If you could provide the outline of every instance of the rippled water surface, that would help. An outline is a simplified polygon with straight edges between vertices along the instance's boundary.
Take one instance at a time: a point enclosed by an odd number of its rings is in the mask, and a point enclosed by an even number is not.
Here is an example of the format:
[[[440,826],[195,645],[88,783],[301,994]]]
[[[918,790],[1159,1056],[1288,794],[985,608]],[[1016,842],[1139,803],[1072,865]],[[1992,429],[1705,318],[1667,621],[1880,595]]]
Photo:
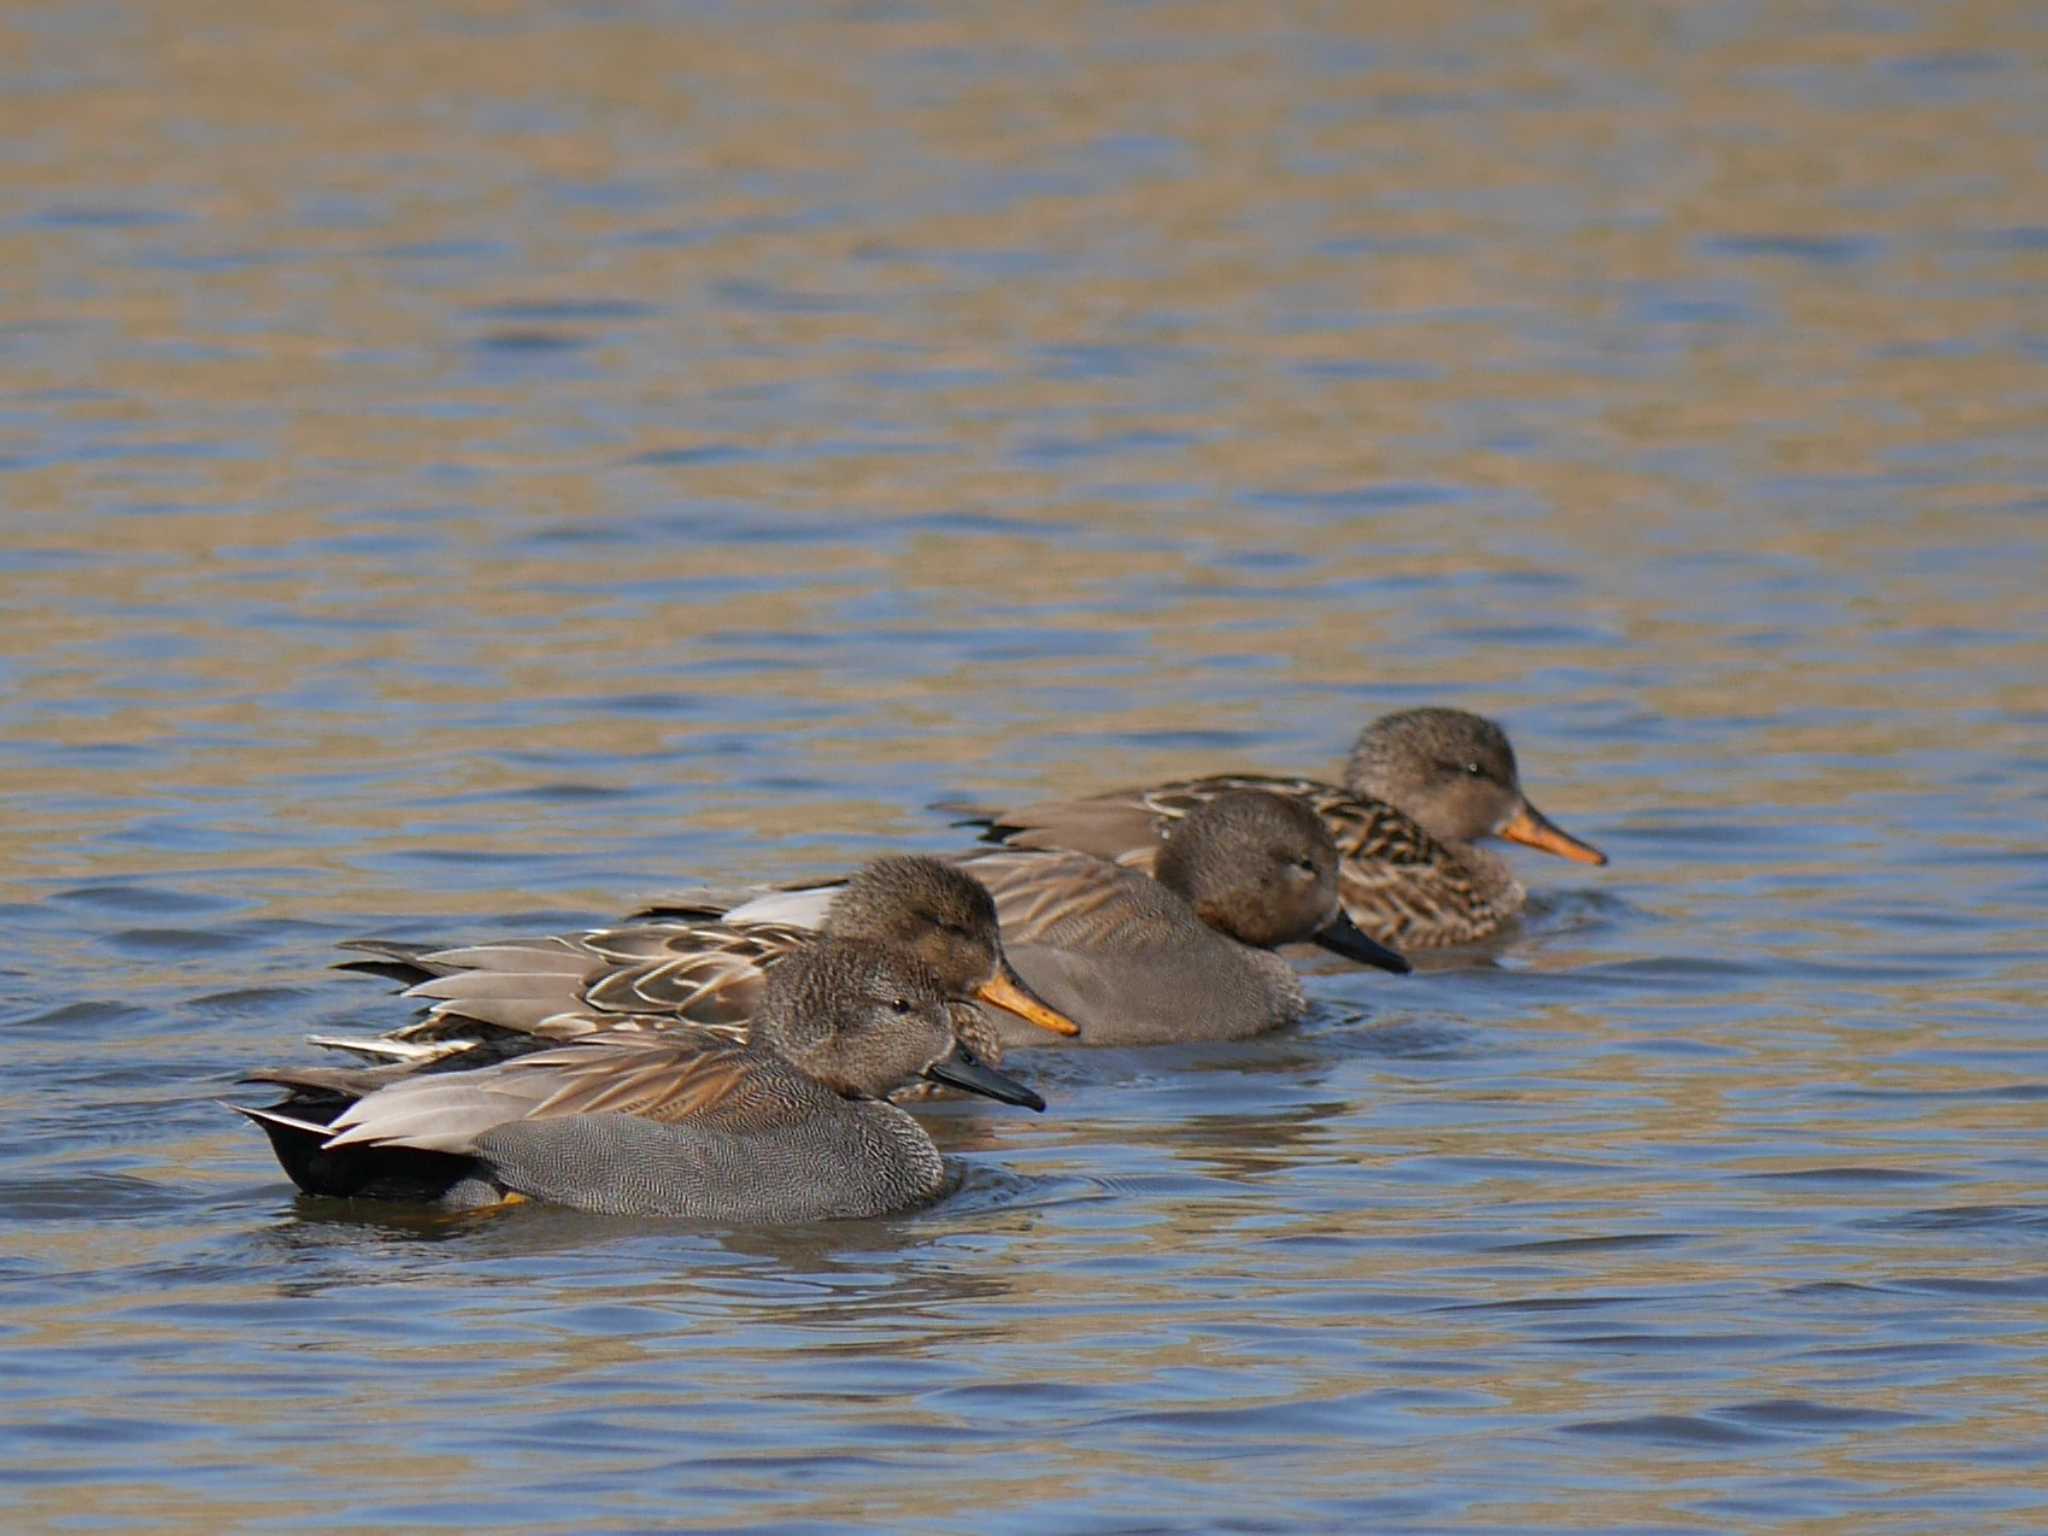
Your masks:
[[[0,13],[0,503],[5,509],[0,1146],[0,1502],[9,1530],[656,1529],[2018,1531],[2048,1528],[2048,1068],[2043,1049],[2048,513],[2048,32],[2029,4],[1580,6],[257,5],[12,6]],[[784,877],[956,839],[930,801],[1080,790],[1214,766],[1329,772],[1366,717],[1423,700],[1499,714],[1546,811],[1614,856],[1606,871],[1520,858],[1539,904],[1510,942],[1403,979],[1315,967],[1304,1027],[1242,1046],[1034,1056],[1050,1113],[942,1105],[928,1116],[964,1182],[931,1211],[792,1232],[708,1231],[529,1208],[462,1222],[297,1202],[258,1135],[216,1106],[250,1065],[311,1058],[306,1032],[405,1017],[383,984],[327,970],[347,936],[453,937],[594,921],[680,879]]]

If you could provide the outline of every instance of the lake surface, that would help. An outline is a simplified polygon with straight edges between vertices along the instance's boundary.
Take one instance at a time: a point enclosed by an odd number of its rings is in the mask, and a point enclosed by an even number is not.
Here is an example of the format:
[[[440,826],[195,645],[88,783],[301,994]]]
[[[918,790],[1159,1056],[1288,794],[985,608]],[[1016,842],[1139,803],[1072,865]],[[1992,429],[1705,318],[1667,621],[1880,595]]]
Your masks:
[[[279,7],[10,6],[0,13],[0,439],[4,980],[0,996],[0,1523],[11,1531],[655,1530],[1952,1532],[2048,1529],[2048,856],[2048,34],[2037,6],[1395,7],[457,4]],[[1517,856],[1538,906],[1511,941],[1401,979],[1315,966],[1305,1025],[1249,1045],[1032,1056],[1049,1114],[943,1105],[927,1117],[964,1176],[946,1203],[892,1221],[735,1233],[526,1208],[463,1222],[297,1201],[258,1133],[217,1107],[243,1069],[314,1057],[304,1034],[407,1017],[384,984],[329,971],[339,939],[541,931],[605,919],[662,886],[837,870],[879,850],[955,846],[935,799],[1073,792],[1217,767],[1329,772],[1366,718],[1423,701],[1499,715],[1544,810],[1614,858],[1605,871]]]

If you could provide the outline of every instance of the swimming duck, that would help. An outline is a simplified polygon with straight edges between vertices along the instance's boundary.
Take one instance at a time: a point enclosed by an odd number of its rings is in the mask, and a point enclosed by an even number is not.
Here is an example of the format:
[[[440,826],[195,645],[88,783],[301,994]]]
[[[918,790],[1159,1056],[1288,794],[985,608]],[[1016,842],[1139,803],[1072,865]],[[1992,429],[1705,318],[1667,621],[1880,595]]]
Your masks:
[[[418,1063],[461,1054],[466,1067],[602,1031],[657,1029],[685,1025],[722,1030],[742,1039],[774,968],[820,935],[894,943],[915,953],[940,979],[968,1048],[991,1066],[1001,1062],[1002,1040],[970,999],[979,999],[1044,1030],[1072,1036],[1078,1026],[1033,993],[1004,956],[996,908],[988,892],[960,869],[930,857],[892,856],[872,861],[834,893],[827,910],[806,926],[720,919],[715,911],[699,906],[677,920],[632,924],[577,934],[440,949],[380,940],[353,941],[346,947],[375,957],[347,965],[415,982],[406,995],[435,1000],[425,1018],[376,1038],[316,1037],[314,1042],[371,1057]]]
[[[1535,807],[1521,787],[1513,748],[1498,724],[1462,710],[1423,707],[1382,716],[1363,729],[1347,762],[1342,786],[1311,779],[1238,774],[1216,775],[1015,808],[957,808],[986,829],[986,840],[1021,849],[1070,849],[1153,873],[1176,823],[1201,804],[1223,794],[1251,788],[1300,798],[1321,817],[1342,855],[1339,878],[1344,908],[1361,930],[1384,943],[1410,949],[1464,944],[1491,936],[1522,910],[1527,893],[1505,860],[1475,843],[1493,835],[1586,864],[1605,865],[1606,855],[1555,825]]]
[[[958,855],[954,863],[990,891],[1000,918],[1005,951],[1036,996],[1085,1021],[1079,1044],[1137,1045],[1252,1036],[1296,1021],[1305,1010],[1306,997],[1291,964],[1271,951],[1280,944],[1307,940],[1361,962],[1402,973],[1410,968],[1402,957],[1357,931],[1339,904],[1338,852],[1322,820],[1300,798],[1234,790],[1202,801],[1172,826],[1156,860],[1156,879],[1084,853],[991,848]],[[728,921],[800,924],[821,920],[838,898],[830,883],[765,894],[727,913]],[[998,1018],[992,1024],[1008,1047],[1039,1043]]]
[[[755,1224],[880,1215],[926,1203],[945,1188],[945,1164],[925,1131],[884,1095],[910,1081],[929,1080],[1042,1111],[1038,1095],[976,1060],[955,1036],[946,990],[929,967],[905,950],[869,940],[817,938],[782,957],[769,971],[743,1041],[696,1029],[604,1031],[473,1071],[410,1070],[395,1081],[336,1069],[280,1070],[252,1077],[288,1088],[285,1101],[266,1109],[234,1107],[264,1128],[285,1171],[304,1191],[319,1195],[434,1201],[456,1210],[527,1198],[603,1213]]]

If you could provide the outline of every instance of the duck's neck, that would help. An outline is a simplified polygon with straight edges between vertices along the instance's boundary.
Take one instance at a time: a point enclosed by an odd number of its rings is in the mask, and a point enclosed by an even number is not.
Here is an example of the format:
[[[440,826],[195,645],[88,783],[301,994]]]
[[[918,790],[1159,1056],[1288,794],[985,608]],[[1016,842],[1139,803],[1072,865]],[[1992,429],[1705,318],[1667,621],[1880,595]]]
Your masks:
[[[1471,875],[1477,889],[1494,901],[1506,900],[1519,907],[1526,893],[1507,858],[1482,843],[1467,842],[1446,844]]]

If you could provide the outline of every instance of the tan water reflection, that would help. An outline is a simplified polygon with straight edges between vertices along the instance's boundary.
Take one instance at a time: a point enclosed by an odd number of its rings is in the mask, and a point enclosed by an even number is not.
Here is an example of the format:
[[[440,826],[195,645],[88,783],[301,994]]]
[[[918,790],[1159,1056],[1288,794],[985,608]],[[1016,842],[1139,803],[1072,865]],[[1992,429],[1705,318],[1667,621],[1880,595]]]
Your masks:
[[[0,872],[14,925],[0,1202],[0,1441],[25,1528],[89,1519],[166,1530],[461,1523],[586,1530],[866,1519],[907,1529],[1212,1528],[1223,1515],[1279,1528],[2038,1527],[2026,1473],[2042,1440],[2038,779],[2048,648],[2042,539],[2043,39],[2030,7],[1161,6],[289,9],[223,4],[0,10],[0,114],[12,195],[0,232],[7,771]],[[787,874],[947,833],[924,806],[942,792],[1064,791],[1230,764],[1328,770],[1369,713],[1428,697],[1505,714],[1545,809],[1616,855],[1606,872],[1524,863],[1545,904],[1517,944],[1404,984],[1319,971],[1307,1030],[1221,1054],[1047,1062],[1052,1115],[941,1121],[969,1182],[956,1202],[900,1223],[786,1239],[519,1221],[451,1234],[294,1208],[261,1147],[206,1101],[310,1029],[396,1014],[379,988],[324,973],[335,937],[601,915],[663,879]]]

